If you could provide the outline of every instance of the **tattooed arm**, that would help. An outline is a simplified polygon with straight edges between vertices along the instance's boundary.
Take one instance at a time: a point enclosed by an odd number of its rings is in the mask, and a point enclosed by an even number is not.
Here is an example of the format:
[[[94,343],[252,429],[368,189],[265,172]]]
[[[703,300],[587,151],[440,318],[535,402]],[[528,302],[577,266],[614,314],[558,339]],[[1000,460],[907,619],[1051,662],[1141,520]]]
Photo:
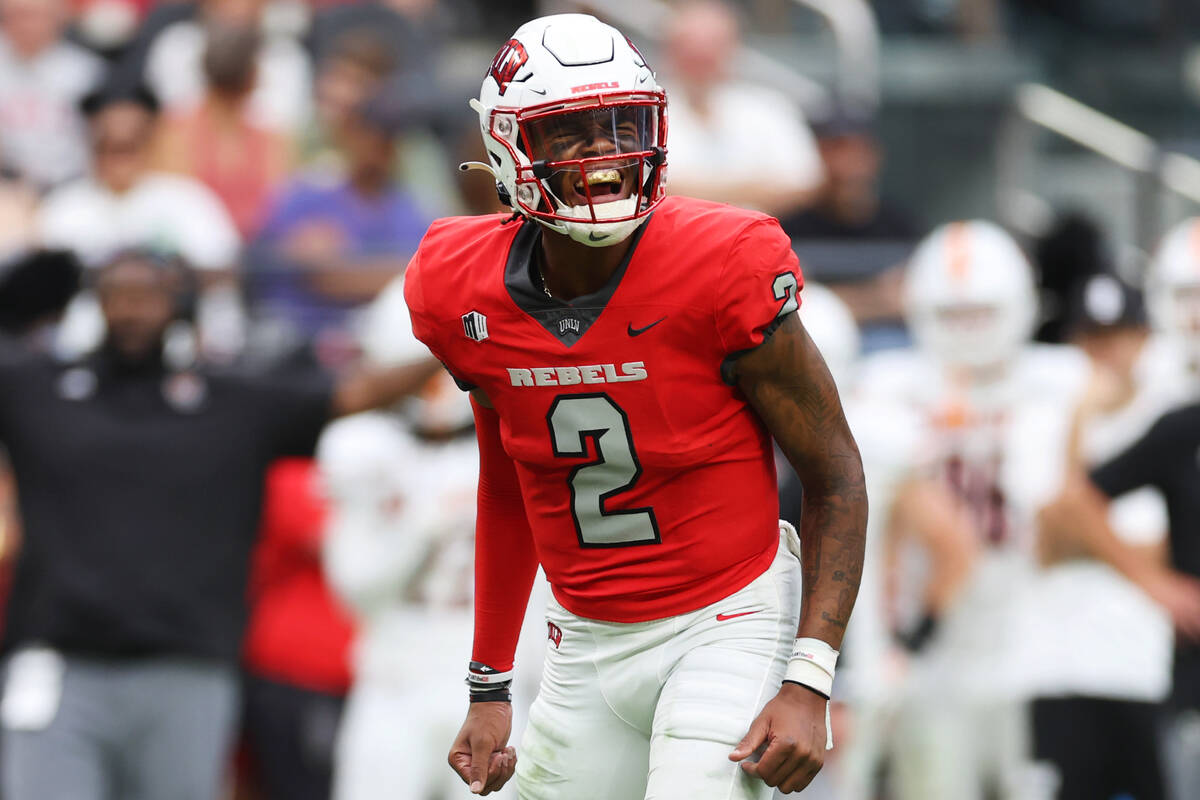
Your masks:
[[[766,344],[737,361],[737,383],[766,425],[800,478],[803,489],[801,531],[803,571],[803,608],[798,636],[817,638],[838,649],[858,591],[864,553],[867,502],[860,456],[845,419],[836,388],[821,356],[796,315],[792,313]]]
[[[867,503],[860,455],[845,420],[835,385],[822,358],[796,315],[792,313],[765,344],[736,361],[737,383],[796,470],[803,487],[801,530],[803,583],[803,602],[798,636],[819,639],[838,649],[858,591],[864,554]],[[822,767],[826,742],[825,697],[795,683],[785,683],[776,697],[768,703],[729,758],[742,762],[742,770],[787,793],[801,790]],[[756,763],[745,759],[765,744],[767,748]]]

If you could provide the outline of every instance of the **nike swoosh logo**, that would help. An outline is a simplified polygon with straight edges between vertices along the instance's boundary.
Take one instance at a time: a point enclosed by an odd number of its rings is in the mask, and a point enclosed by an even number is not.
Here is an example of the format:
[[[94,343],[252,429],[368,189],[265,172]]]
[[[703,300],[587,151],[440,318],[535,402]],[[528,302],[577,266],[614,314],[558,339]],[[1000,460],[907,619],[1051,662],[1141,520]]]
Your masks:
[[[597,242],[605,239],[609,237],[609,234],[602,234],[598,235],[593,231],[589,233],[589,241]]]
[[[761,609],[730,614],[717,614],[716,617],[717,621],[724,621],[735,618],[758,613]]]
[[[634,328],[631,323],[628,323],[627,332],[630,337],[635,337],[641,335],[666,319],[665,315],[664,317],[657,320],[642,328]]]
[[[547,90],[541,89],[530,88],[529,90],[540,95],[547,95]]]

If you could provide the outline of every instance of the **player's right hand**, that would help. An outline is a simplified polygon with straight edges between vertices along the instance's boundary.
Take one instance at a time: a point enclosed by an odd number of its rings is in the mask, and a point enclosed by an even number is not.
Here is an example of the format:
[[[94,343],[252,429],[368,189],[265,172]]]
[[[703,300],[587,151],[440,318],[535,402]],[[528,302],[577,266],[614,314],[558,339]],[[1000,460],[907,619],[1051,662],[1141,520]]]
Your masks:
[[[516,753],[514,747],[506,746],[511,733],[512,719],[511,702],[481,702],[471,704],[465,721],[454,741],[448,757],[448,763],[467,785],[472,793],[486,795],[501,788],[513,776],[516,765]]]

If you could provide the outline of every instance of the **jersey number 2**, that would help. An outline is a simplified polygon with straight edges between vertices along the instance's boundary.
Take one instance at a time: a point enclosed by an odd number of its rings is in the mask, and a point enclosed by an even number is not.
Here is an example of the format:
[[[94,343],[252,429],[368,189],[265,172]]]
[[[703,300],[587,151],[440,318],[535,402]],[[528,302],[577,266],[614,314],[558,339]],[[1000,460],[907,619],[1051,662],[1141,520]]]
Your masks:
[[[563,458],[579,458],[589,455],[589,441],[595,441],[595,459],[574,468],[568,478],[571,495],[571,511],[580,546],[585,548],[616,547],[657,543],[661,541],[657,523],[652,507],[610,510],[605,506],[609,500],[633,487],[642,473],[636,454],[628,419],[624,411],[606,393],[563,395],[556,397],[547,415],[554,455]]]

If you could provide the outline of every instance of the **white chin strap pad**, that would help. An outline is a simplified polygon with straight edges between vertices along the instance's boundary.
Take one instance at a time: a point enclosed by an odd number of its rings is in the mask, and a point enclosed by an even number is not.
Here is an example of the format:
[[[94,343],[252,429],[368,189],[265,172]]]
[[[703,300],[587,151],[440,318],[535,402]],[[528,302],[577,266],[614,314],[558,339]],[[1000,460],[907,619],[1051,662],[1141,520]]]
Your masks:
[[[558,214],[576,218],[581,221],[557,221],[548,226],[567,235],[573,240],[592,247],[604,247],[617,244],[628,238],[646,219],[645,217],[617,222],[592,222],[591,214],[587,206],[567,206],[559,209]],[[624,199],[594,206],[597,218],[602,220],[606,217],[626,217],[636,213],[639,197],[635,195]]]

